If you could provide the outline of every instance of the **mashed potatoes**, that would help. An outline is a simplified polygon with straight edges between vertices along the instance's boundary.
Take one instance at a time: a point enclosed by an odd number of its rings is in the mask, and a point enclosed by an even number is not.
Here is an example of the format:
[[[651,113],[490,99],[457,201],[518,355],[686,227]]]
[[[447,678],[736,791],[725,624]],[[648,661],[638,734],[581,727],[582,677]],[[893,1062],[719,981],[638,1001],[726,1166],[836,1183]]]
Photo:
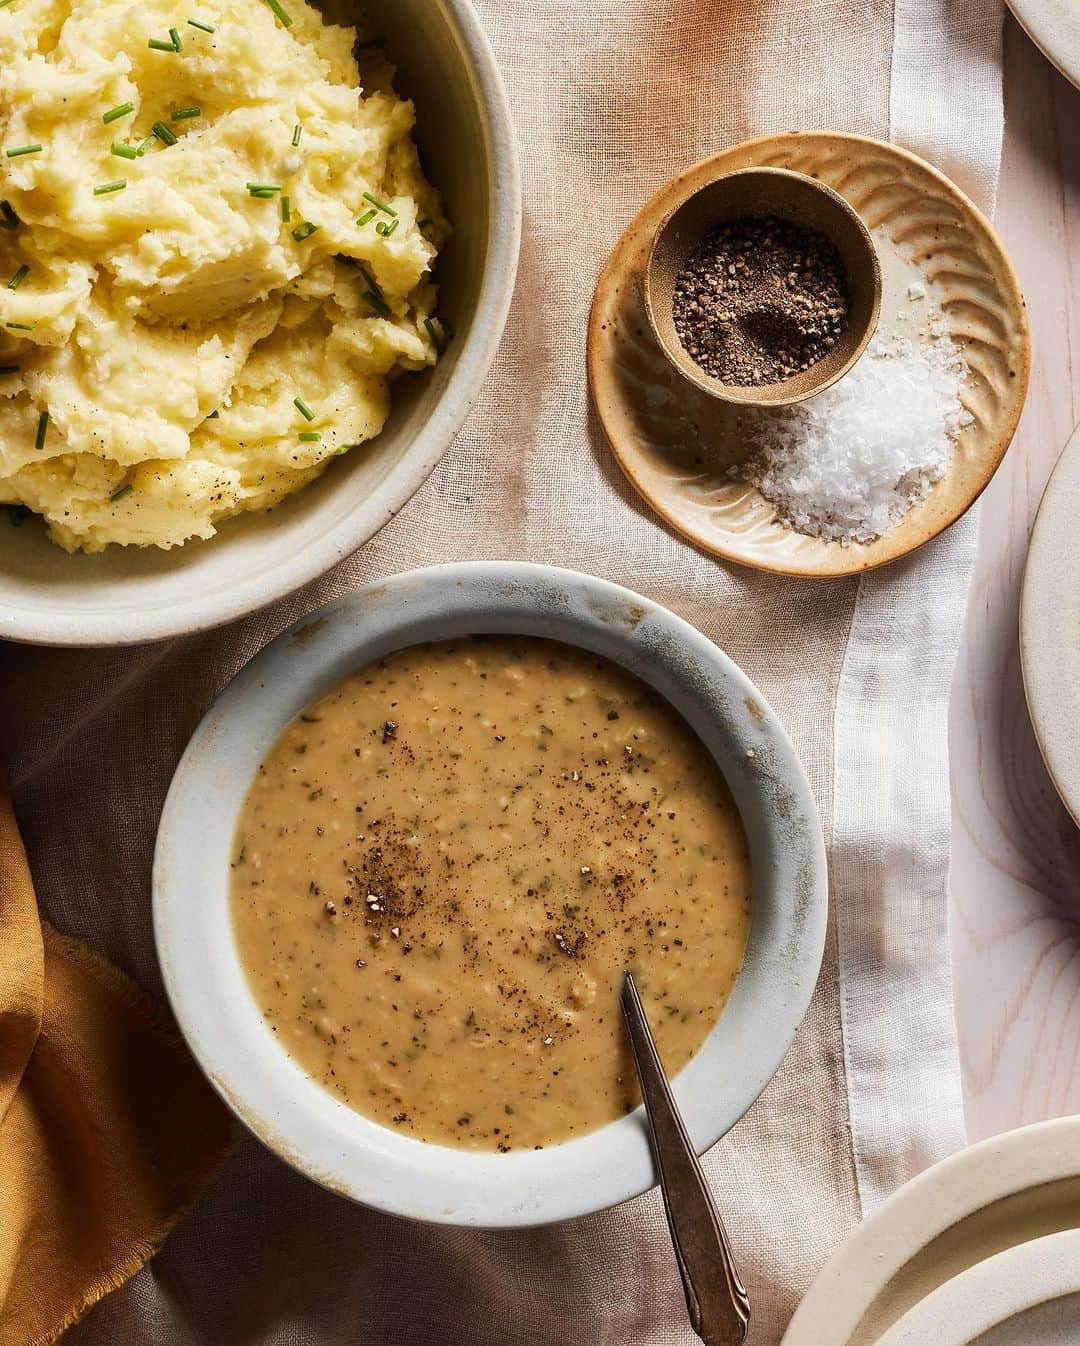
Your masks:
[[[437,195],[422,176],[411,136],[413,108],[386,87],[361,94],[352,30],[331,26],[301,0],[10,0],[0,11],[0,500],[44,515],[53,539],[69,550],[99,551],[112,542],[166,547],[214,534],[217,521],[243,511],[265,509],[315,478],[334,456],[377,435],[390,411],[390,383],[398,371],[434,364],[446,332],[432,315],[436,291],[427,279],[444,227]]]

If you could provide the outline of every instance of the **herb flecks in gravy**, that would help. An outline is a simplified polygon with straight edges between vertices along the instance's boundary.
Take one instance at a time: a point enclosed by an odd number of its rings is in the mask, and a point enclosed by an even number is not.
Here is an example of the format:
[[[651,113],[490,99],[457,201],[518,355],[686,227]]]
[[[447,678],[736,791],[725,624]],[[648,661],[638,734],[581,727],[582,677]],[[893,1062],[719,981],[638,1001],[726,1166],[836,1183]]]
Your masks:
[[[624,969],[637,977],[666,1069],[674,1075],[693,1055],[716,1022],[742,961],[750,922],[750,868],[742,824],[717,766],[687,725],[661,696],[611,662],[567,646],[526,637],[476,637],[402,650],[350,676],[289,725],[262,765],[242,811],[233,853],[233,922],[251,988],[270,1028],[304,1069],[355,1109],[402,1133],[436,1142],[498,1151],[548,1145],[594,1129],[631,1109],[638,1099],[617,1000]]]

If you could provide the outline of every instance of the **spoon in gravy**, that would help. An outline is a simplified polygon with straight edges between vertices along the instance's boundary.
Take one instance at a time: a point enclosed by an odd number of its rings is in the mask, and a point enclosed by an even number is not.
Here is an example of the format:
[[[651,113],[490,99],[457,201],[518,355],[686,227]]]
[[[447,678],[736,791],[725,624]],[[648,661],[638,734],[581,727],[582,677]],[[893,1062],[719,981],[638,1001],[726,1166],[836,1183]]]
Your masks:
[[[676,1105],[632,974],[626,973],[620,1002],[633,1053],[648,1120],[651,1145],[659,1178],[671,1236],[693,1329],[706,1346],[737,1346],[745,1340],[750,1317],[749,1300],[738,1273],[726,1232]]]

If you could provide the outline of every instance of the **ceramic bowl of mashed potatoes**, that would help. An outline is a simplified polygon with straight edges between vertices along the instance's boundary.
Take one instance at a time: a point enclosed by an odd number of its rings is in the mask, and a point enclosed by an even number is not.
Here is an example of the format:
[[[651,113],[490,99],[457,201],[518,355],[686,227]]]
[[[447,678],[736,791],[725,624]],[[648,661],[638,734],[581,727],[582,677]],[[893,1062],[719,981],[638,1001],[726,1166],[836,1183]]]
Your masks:
[[[345,597],[286,632],[240,674],[204,719],[180,762],[163,811],[154,864],[154,929],[166,990],[184,1035],[215,1089],[256,1136],[305,1174],[346,1197],[415,1219],[481,1227],[529,1226],[583,1215],[637,1195],[656,1181],[617,999],[625,970],[633,970],[690,1134],[699,1152],[721,1138],[752,1104],[781,1064],[810,1000],[822,956],[828,907],[824,846],[810,787],[781,724],[744,674],[695,628],[650,600],[599,579],[546,566],[478,562],[413,571]]]
[[[493,55],[468,0],[199,0],[11,0],[0,8],[0,637],[51,644],[118,644],[168,637],[237,618],[308,582],[369,539],[411,497],[448,447],[494,357],[513,289],[520,229],[520,184],[509,114]]]

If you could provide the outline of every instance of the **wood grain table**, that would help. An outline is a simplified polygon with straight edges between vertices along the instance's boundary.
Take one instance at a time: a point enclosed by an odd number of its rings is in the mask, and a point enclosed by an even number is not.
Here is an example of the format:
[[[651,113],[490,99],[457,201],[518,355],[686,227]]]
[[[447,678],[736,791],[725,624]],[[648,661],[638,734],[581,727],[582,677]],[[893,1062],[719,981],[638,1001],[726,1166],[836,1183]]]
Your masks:
[[[969,1132],[973,1140],[1017,1125],[1080,1110],[1080,833],[1061,806],[1040,759],[1026,711],[1018,653],[1018,610],[1028,536],[1046,481],[1080,414],[1080,93],[1059,76],[1010,18],[1005,33],[1006,134],[996,220],[1028,298],[1033,334],[1033,370],[1028,402],[1013,446],[982,500],[978,561],[952,697],[950,731],[953,792],[952,931],[957,1015]]]

